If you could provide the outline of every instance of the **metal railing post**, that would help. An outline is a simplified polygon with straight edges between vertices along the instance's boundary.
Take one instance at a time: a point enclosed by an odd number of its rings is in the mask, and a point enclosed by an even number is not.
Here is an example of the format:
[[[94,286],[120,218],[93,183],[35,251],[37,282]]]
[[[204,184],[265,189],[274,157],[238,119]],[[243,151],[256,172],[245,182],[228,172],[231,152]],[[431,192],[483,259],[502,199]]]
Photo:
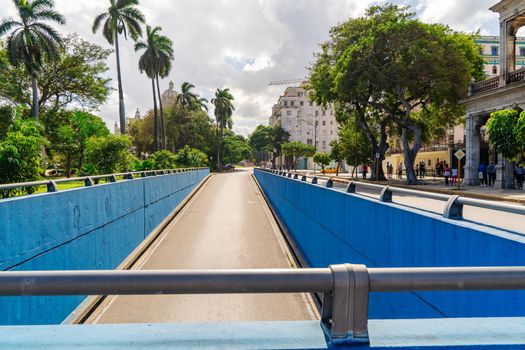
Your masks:
[[[47,185],[47,192],[57,192],[57,185],[55,181],[53,180],[49,180],[49,183]]]
[[[297,174],[295,174],[293,178],[296,180],[297,180],[299,175]]]
[[[346,192],[349,193],[356,193],[356,183],[354,181],[350,181],[347,187]]]
[[[109,178],[110,182],[113,183],[117,182],[117,180],[115,175],[111,175]]]
[[[380,197],[380,201],[383,202],[388,202],[386,203],[392,202],[392,197],[393,193],[389,186],[385,186],[381,192]]]
[[[329,188],[333,188],[334,181],[332,180],[334,179],[329,179],[326,184],[326,187]]]
[[[318,184],[318,178],[317,177],[313,177],[312,180],[312,184]]]
[[[303,182],[306,182],[307,180],[307,178],[304,174],[301,178],[302,183]]]
[[[459,200],[460,196],[456,195],[450,197],[445,206],[444,212],[443,214],[444,218],[456,220],[461,220],[463,217],[463,204],[459,203],[458,198]]]
[[[332,272],[334,287],[331,293],[324,293],[321,322],[324,330],[330,339],[332,343],[343,343],[368,342],[368,302],[370,286],[368,270],[364,265],[341,264],[343,265],[331,265],[330,268]]]
[[[89,176],[85,178],[84,183],[86,187],[89,187],[94,185],[93,179]]]

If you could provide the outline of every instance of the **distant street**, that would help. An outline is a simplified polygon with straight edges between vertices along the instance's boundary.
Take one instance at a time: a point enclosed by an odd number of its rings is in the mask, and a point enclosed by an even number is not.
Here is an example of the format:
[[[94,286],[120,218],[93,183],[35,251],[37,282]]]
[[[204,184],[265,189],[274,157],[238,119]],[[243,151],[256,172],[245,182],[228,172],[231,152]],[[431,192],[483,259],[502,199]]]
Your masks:
[[[244,268],[290,268],[293,263],[275,222],[264,202],[263,198],[251,176],[251,169],[213,176],[167,228],[138,264],[141,270],[162,269],[221,269]],[[307,320],[316,318],[308,296],[300,294],[258,295],[196,295],[160,296],[121,296],[108,298],[87,323],[187,322],[300,320]]]

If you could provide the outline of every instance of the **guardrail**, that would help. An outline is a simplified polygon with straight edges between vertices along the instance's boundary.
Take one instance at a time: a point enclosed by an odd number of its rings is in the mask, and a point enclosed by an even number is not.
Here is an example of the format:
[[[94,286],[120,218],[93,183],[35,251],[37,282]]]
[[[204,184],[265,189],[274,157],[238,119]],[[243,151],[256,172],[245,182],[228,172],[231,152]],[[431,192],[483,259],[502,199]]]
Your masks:
[[[327,268],[303,269],[225,270],[184,270],[106,271],[18,271],[0,272],[0,296],[109,295],[190,294],[291,293],[323,293],[321,323],[324,331],[333,343],[360,342],[368,342],[368,301],[370,292],[456,291],[475,290],[518,290],[525,289],[525,267],[476,267],[454,268],[369,268],[363,265],[342,264],[332,265]]]
[[[443,217],[450,219],[460,220],[463,219],[463,210],[464,206],[469,206],[499,211],[516,214],[525,215],[525,206],[501,203],[493,201],[482,200],[464,197],[457,195],[450,195],[414,190],[386,185],[380,185],[354,181],[350,181],[346,188],[346,193],[356,193],[359,188],[377,190],[380,194],[379,201],[384,202],[392,202],[393,195],[410,195],[422,198],[437,200],[446,202],[445,208],[443,212]],[[272,173],[273,174],[290,178],[294,180],[305,182],[310,178],[312,184],[318,185],[319,179],[313,176],[300,175],[296,173],[267,169],[258,169],[258,170]],[[325,187],[329,188],[333,188],[334,180],[329,178],[326,183]]]
[[[20,183],[4,184],[0,184],[0,191],[5,190],[9,190],[19,188],[37,187],[42,186],[47,186],[47,192],[54,192],[58,191],[58,184],[73,182],[84,182],[84,186],[92,186],[98,183],[99,180],[108,180],[113,183],[118,181],[117,177],[122,177],[123,180],[128,180],[132,179],[136,176],[144,177],[162,175],[205,169],[207,168],[179,168],[177,169],[156,170],[146,171],[142,171],[122,173],[102,175],[87,176],[83,177],[69,178],[39,181]]]

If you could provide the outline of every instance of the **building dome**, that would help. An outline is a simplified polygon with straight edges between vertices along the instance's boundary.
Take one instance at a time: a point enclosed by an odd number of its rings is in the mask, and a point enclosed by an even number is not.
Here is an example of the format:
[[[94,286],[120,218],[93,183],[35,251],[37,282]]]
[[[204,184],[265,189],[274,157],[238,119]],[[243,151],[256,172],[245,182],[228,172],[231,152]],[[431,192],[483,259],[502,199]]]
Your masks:
[[[174,83],[170,80],[169,87],[161,96],[162,103],[166,106],[175,104],[176,99],[178,95],[174,88]]]

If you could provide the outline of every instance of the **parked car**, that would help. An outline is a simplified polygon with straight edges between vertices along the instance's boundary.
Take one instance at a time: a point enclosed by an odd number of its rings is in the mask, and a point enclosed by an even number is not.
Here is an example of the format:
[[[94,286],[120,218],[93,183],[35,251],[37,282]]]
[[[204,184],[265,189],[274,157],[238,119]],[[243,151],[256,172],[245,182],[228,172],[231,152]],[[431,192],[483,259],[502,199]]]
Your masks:
[[[223,166],[223,170],[226,171],[232,171],[236,168],[231,164],[227,164]]]

